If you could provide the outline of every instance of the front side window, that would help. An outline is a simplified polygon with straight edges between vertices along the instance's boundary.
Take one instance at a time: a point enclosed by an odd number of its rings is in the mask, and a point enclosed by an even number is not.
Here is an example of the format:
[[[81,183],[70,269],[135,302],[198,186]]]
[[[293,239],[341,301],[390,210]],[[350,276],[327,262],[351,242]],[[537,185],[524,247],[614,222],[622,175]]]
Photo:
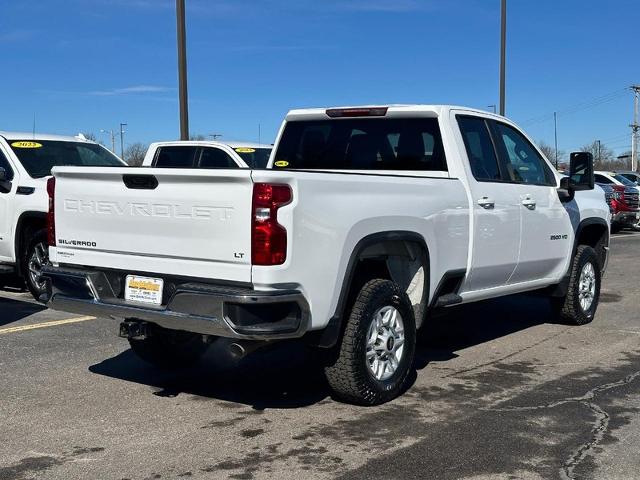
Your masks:
[[[5,170],[6,178],[7,181],[12,181],[14,177],[14,174],[12,169],[7,159],[2,151],[0,151],[0,168],[2,168]]]
[[[487,125],[484,119],[477,117],[458,116],[457,119],[464,142],[472,173],[476,180],[483,181],[501,181],[501,176],[494,148]]]
[[[613,184],[614,182],[607,177],[603,175],[599,174],[595,174],[594,176],[595,180],[596,183],[605,184]]]
[[[28,140],[13,140],[8,143],[31,178],[41,178],[51,175],[52,168],[56,166],[82,166],[121,167],[127,165],[108,150],[97,144],[84,142],[60,141],[30,139]]]
[[[202,149],[198,166],[204,169],[219,169],[238,168],[238,166],[226,152],[218,148],[206,147]]]
[[[275,157],[274,168],[343,170],[343,169],[366,170],[441,171],[447,171],[446,161],[437,118],[402,119],[383,118],[359,118],[349,119],[302,121],[288,122],[282,135]]]
[[[502,147],[505,160],[507,173],[510,181],[520,183],[539,185],[555,185],[555,178],[547,165],[545,161],[529,141],[519,132],[515,129],[505,124],[500,123],[496,123],[496,130],[498,138],[497,143]]]

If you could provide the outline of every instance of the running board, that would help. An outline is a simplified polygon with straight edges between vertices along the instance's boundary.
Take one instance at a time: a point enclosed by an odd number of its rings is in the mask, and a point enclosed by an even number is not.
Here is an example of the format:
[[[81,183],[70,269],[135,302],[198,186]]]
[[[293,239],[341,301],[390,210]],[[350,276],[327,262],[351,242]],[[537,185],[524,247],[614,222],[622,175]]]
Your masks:
[[[436,301],[435,306],[436,308],[441,307],[445,307],[462,303],[463,300],[461,296],[457,294],[452,293],[446,294],[439,297]]]

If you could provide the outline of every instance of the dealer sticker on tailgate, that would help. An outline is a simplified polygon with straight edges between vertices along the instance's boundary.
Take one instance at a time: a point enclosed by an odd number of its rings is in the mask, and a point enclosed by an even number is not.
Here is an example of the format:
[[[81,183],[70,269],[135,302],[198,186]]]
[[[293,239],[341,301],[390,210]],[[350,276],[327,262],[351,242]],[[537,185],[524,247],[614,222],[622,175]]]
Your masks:
[[[132,301],[159,305],[162,303],[163,283],[163,279],[136,276],[134,275],[129,275],[126,277],[125,290],[125,299],[128,301]]]

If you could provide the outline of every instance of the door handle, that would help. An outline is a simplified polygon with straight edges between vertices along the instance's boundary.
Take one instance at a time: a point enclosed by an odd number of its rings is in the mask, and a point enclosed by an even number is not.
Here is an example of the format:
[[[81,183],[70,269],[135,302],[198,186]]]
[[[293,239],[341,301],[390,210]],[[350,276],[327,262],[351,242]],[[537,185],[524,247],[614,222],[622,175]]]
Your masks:
[[[536,201],[532,199],[529,197],[522,199],[522,205],[523,205],[530,210],[534,210],[536,207]]]
[[[480,198],[477,202],[480,207],[487,209],[493,209],[495,205],[495,202],[489,198],[485,196],[485,197]]]

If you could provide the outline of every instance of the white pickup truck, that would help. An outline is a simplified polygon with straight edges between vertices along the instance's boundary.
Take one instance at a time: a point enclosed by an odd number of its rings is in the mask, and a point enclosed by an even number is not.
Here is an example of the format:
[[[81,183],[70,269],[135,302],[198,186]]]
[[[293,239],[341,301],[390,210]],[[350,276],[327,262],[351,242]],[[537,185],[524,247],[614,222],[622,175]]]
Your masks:
[[[267,169],[194,170],[190,169],[56,168],[51,182],[51,265],[43,274],[48,281],[47,303],[53,308],[84,314],[125,319],[119,330],[140,357],[159,366],[184,365],[199,359],[213,338],[233,338],[230,348],[238,354],[284,339],[303,337],[307,343],[326,349],[325,377],[339,399],[360,404],[380,404],[400,394],[413,364],[416,332],[435,309],[525,291],[544,290],[564,321],[575,324],[591,322],[598,305],[601,277],[607,263],[610,213],[601,190],[594,191],[593,163],[590,154],[571,154],[571,176],[561,178],[530,139],[509,120],[493,114],[460,107],[418,105],[295,110],[286,115]]]
[[[266,168],[272,149],[271,145],[248,142],[193,141],[170,141],[168,142],[155,142],[150,145],[145,155],[142,166],[164,168],[189,168],[212,169],[239,168]]]
[[[40,278],[40,270],[47,260],[46,218],[49,202],[46,190],[47,181],[54,166],[64,165],[85,166],[125,166],[126,164],[106,149],[80,135],[76,137],[13,132],[0,132],[0,274],[17,274],[24,279],[27,286],[36,299],[45,292],[44,283]]]

